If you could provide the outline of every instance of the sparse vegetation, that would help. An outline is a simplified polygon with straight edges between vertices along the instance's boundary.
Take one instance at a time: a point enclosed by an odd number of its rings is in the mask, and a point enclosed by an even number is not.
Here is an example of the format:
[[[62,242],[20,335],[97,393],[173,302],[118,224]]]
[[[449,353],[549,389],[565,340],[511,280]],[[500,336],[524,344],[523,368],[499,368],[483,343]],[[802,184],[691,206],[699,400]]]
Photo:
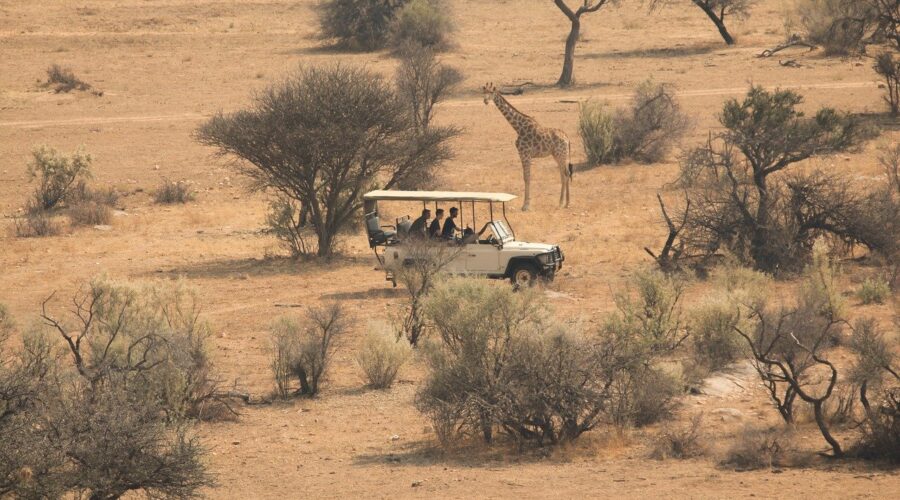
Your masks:
[[[372,51],[382,48],[390,39],[391,30],[398,12],[406,4],[408,0],[327,0],[320,5],[319,20],[321,33],[324,38],[335,40],[338,46],[346,49]]]
[[[734,334],[734,329],[741,320],[740,310],[732,300],[711,301],[692,310],[690,317],[691,345],[693,353],[693,360],[697,367],[709,371],[718,371],[743,357],[743,347],[738,336]]]
[[[891,293],[890,285],[884,278],[877,277],[866,278],[856,292],[856,296],[862,304],[866,305],[873,304],[882,304],[890,297]]]
[[[59,234],[61,230],[59,224],[55,221],[50,213],[42,210],[31,210],[23,216],[14,218],[15,230],[16,237],[39,237],[54,236]]]
[[[638,87],[628,109],[607,113],[599,104],[588,102],[582,106],[579,121],[579,127],[588,161],[591,165],[615,163],[628,159],[643,163],[654,163],[663,160],[677,140],[686,132],[688,120],[675,99],[673,91],[669,86],[646,81]]]
[[[429,48],[437,51],[446,50],[451,44],[450,36],[454,30],[454,26],[448,11],[449,7],[446,0],[410,0],[403,5],[397,13],[391,29],[391,41],[395,47],[411,44]]]
[[[806,39],[815,44],[822,46],[826,55],[844,55],[860,52],[863,48],[864,37],[871,34],[875,24],[874,14],[871,5],[866,1],[840,0],[799,0],[795,5],[801,26],[805,32]]]
[[[31,180],[37,179],[39,184],[34,193],[34,203],[31,211],[54,209],[71,195],[74,188],[80,184],[76,182],[92,177],[90,169],[92,158],[81,148],[70,155],[65,155],[50,147],[43,145],[32,150],[32,160],[29,164],[27,172]]]
[[[658,433],[654,439],[651,457],[658,460],[663,460],[671,458],[678,459],[688,459],[703,456],[707,451],[706,436],[704,432],[702,413],[693,416],[688,424],[680,427],[667,425]]]
[[[736,440],[728,450],[722,461],[722,465],[732,467],[738,470],[753,470],[770,468],[780,465],[784,462],[786,453],[792,440],[792,436],[789,430],[780,428],[762,428],[750,425],[744,427],[740,432]]]
[[[883,78],[885,82],[885,90],[887,95],[884,98],[889,107],[891,115],[896,116],[900,113],[900,69],[898,61],[895,60],[893,54],[887,52],[877,55],[874,66],[875,72]]]
[[[362,371],[369,386],[376,389],[385,389],[392,386],[400,369],[410,358],[412,350],[409,343],[403,339],[386,324],[381,325],[370,325],[369,331],[363,340],[362,346],[356,356],[357,363]]]
[[[139,288],[97,280],[74,298],[73,322],[66,320],[66,327],[49,315],[46,301],[41,315],[47,328],[25,331],[20,349],[0,355],[0,464],[0,495],[21,498],[53,498],[63,496],[94,498],[118,498],[130,492],[169,498],[190,498],[214,482],[202,463],[205,451],[191,430],[189,418],[201,418],[206,415],[191,412],[202,402],[211,402],[194,390],[210,380],[207,360],[181,341],[199,335],[202,325],[182,288]]]
[[[92,89],[91,85],[79,79],[70,68],[60,66],[56,64],[52,64],[47,70],[47,75],[48,79],[46,83],[47,86],[53,86],[56,93],[67,93],[73,90],[86,91]]]
[[[153,196],[156,203],[163,204],[184,204],[194,200],[195,195],[190,183],[182,180],[175,181],[164,178],[154,192]]]
[[[294,258],[309,254],[310,250],[306,239],[313,235],[308,223],[308,217],[297,202],[282,195],[274,198],[270,201],[269,210],[266,216],[266,223],[267,229]]]
[[[272,367],[276,385],[276,393],[282,398],[292,394],[314,397],[319,393],[334,349],[336,340],[344,334],[348,327],[346,314],[337,303],[325,306],[308,308],[305,317],[301,320],[289,317],[279,318],[272,327],[273,346]],[[290,392],[290,375],[297,379],[300,387],[292,393]]]
[[[459,134],[460,130],[451,126],[433,127],[431,123],[435,111],[434,106],[444,100],[462,81],[462,76],[455,68],[444,65],[438,61],[432,49],[414,44],[406,44],[399,50],[400,62],[395,77],[395,83],[399,99],[406,104],[417,132],[427,141],[435,131],[440,137],[450,138]],[[407,176],[398,183],[397,187],[401,189],[425,189],[433,186],[435,177],[431,168],[422,168]],[[453,152],[447,148],[441,154],[449,160]]]
[[[109,225],[112,219],[112,211],[109,206],[92,201],[87,201],[78,203],[70,207],[68,211],[69,219],[73,225],[85,225],[89,226],[98,225]]]
[[[247,161],[239,168],[260,188],[268,188],[294,201],[309,212],[309,220],[317,239],[316,251],[319,256],[332,256],[339,233],[356,219],[362,206],[361,194],[374,186],[389,189],[448,158],[447,133],[433,127],[424,132],[418,130],[406,104],[380,76],[367,70],[342,66],[329,66],[318,68],[307,68],[260,93],[251,109],[213,117],[196,132],[200,143],[216,147],[222,155],[232,155]]]

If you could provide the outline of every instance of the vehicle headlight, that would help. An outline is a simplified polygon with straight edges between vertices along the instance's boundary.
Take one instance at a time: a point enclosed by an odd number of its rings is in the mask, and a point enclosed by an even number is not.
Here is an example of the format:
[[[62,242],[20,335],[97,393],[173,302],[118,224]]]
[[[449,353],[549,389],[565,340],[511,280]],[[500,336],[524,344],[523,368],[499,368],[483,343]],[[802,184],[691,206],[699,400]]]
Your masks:
[[[545,265],[551,262],[552,260],[552,253],[544,253],[546,254],[541,254],[537,255],[537,259],[541,264]]]

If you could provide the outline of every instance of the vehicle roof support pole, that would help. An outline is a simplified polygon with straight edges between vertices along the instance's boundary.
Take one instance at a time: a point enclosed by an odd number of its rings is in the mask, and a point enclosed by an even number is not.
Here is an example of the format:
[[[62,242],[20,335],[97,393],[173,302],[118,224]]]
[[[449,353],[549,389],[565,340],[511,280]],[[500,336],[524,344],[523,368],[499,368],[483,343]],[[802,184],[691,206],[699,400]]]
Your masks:
[[[507,226],[510,230],[514,239],[516,238],[515,233],[515,231],[512,226],[508,220],[506,212],[506,206],[505,201],[502,205],[503,209],[503,216]]]

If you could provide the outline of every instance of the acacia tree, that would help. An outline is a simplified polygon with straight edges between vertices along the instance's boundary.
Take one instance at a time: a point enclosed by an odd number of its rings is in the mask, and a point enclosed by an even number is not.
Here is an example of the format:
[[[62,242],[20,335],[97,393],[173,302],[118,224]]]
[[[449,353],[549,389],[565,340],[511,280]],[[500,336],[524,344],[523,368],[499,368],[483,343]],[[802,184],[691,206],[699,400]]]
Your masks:
[[[561,87],[569,86],[573,84],[574,61],[575,48],[580,35],[581,23],[581,16],[590,13],[595,12],[607,4],[615,2],[615,0],[582,0],[582,5],[574,10],[563,0],[553,0],[555,4],[564,15],[569,19],[571,26],[569,34],[566,40],[565,49],[564,62],[562,72],[557,83]]]
[[[822,173],[778,175],[797,163],[817,155],[824,155],[855,148],[869,136],[868,129],[859,120],[829,108],[822,108],[811,118],[796,109],[803,99],[800,95],[788,90],[767,91],[760,87],[752,87],[743,101],[733,100],[727,101],[719,118],[724,131],[712,136],[707,144],[689,151],[682,161],[682,183],[686,186],[690,208],[686,213],[678,235],[693,254],[712,254],[723,247],[762,271],[772,272],[801,267],[817,235],[828,233],[850,240],[859,238],[850,218],[861,204],[847,184],[834,176]]]
[[[303,69],[260,93],[251,108],[229,114],[219,113],[199,128],[195,135],[199,142],[217,148],[219,155],[232,155],[243,161],[238,164],[238,169],[252,179],[255,189],[271,189],[299,203],[306,212],[317,238],[317,255],[326,257],[333,253],[338,234],[354,221],[362,205],[362,192],[375,186],[391,188],[406,178],[449,158],[450,151],[445,142],[453,135],[446,129],[431,127],[426,130],[418,130],[406,104],[382,77],[365,69],[334,65]]]
[[[725,25],[725,21],[727,17],[735,17],[739,18],[748,16],[750,7],[758,0],[690,0],[696,7],[700,8],[715,25],[724,41],[729,45],[733,45],[735,41]],[[651,4],[651,8],[657,8],[664,5],[675,4],[682,0],[652,0]]]

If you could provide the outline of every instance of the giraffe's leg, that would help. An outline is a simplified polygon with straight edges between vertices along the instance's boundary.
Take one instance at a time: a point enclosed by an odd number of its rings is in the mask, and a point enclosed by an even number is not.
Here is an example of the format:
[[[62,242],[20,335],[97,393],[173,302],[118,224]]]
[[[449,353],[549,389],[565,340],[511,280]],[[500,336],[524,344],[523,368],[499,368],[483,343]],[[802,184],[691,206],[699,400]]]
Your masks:
[[[522,209],[524,211],[528,211],[530,207],[530,192],[531,170],[531,158],[524,154],[520,154],[522,164],[524,181],[524,201]]]
[[[560,208],[564,207],[568,208],[569,204],[569,182],[570,178],[568,170],[568,160],[566,155],[556,155],[555,159],[558,165],[559,173],[560,173],[561,187],[559,204]]]

